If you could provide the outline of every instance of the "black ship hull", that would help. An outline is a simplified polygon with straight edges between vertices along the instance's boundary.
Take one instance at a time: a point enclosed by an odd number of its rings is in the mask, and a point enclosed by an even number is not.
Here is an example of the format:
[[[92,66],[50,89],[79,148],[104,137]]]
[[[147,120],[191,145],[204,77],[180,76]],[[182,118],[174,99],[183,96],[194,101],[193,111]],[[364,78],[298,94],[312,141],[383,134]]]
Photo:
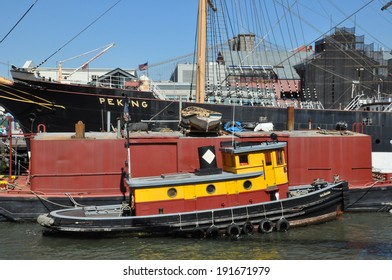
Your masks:
[[[0,84],[0,104],[10,113],[14,116],[25,133],[35,132],[45,129],[49,132],[70,132],[75,130],[75,124],[79,121],[85,123],[86,131],[101,131],[115,128],[124,111],[125,96],[130,98],[130,116],[132,122],[146,122],[150,125],[150,129],[166,127],[177,130],[182,108],[196,105],[214,111],[222,113],[222,123],[234,120],[242,122],[258,122],[262,116],[273,123],[275,131],[287,129],[287,108],[258,106],[213,104],[207,103],[182,102],[156,99],[151,92],[76,85],[71,85],[41,81],[27,81],[25,82],[15,82],[11,85]],[[347,129],[367,134],[372,136],[372,145],[373,151],[384,152],[392,152],[392,146],[390,142],[392,138],[392,122],[391,113],[386,112],[352,111],[325,109],[295,109],[294,118],[294,129],[335,129],[338,123],[347,123]]]

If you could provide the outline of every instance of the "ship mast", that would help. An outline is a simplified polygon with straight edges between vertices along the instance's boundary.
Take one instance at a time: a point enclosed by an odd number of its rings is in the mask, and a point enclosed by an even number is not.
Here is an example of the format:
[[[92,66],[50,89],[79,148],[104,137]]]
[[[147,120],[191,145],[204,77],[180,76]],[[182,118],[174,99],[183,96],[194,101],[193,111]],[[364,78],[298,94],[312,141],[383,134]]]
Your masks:
[[[217,11],[211,0],[199,0],[198,15],[198,25],[197,48],[197,58],[196,81],[196,102],[200,103],[204,103],[205,95],[205,77],[206,55],[207,19],[207,3],[213,11]]]

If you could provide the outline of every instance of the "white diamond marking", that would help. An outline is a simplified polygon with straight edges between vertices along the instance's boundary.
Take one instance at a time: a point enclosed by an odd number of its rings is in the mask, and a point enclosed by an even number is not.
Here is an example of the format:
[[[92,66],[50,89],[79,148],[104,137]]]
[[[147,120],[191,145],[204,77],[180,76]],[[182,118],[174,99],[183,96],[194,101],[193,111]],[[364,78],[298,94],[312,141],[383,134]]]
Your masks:
[[[211,164],[215,158],[215,155],[211,150],[207,150],[202,157],[207,163],[208,161],[208,164]]]

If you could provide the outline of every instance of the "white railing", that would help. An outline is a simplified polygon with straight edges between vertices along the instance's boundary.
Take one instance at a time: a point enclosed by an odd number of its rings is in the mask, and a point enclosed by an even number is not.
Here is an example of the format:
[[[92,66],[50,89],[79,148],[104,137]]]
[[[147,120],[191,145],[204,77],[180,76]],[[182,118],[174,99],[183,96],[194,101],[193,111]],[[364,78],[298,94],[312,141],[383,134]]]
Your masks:
[[[384,110],[384,112],[392,112],[392,103],[390,103]]]
[[[345,110],[355,110],[359,109],[361,105],[360,100],[364,94],[358,94],[360,95],[356,95],[344,109]]]
[[[150,89],[156,98],[163,100],[166,100],[167,99],[165,95],[155,83],[150,80],[149,83],[150,81]]]

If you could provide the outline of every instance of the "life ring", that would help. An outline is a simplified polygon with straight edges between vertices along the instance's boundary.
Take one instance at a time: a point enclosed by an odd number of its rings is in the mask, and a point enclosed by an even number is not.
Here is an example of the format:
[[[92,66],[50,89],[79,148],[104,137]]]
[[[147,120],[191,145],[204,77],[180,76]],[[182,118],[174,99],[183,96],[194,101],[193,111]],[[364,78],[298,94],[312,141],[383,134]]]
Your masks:
[[[290,224],[288,220],[284,218],[282,218],[278,220],[275,227],[276,227],[276,231],[281,232],[285,232],[289,230],[290,226]]]
[[[243,130],[241,123],[237,121],[231,121],[227,122],[224,126],[224,130],[230,132],[239,132]]]
[[[252,223],[253,222],[248,221],[244,223],[242,227],[242,232],[245,234],[251,234],[253,232],[254,226]]]
[[[206,233],[206,237],[209,238],[215,239],[216,238],[219,236],[219,230],[217,226],[212,225],[212,226],[207,229]]]
[[[194,238],[204,238],[204,230],[202,228],[198,227],[197,227],[193,229],[191,235]]]
[[[269,219],[265,218],[266,219],[262,219],[259,223],[259,229],[258,227],[259,232],[264,233],[268,233],[272,232],[273,228],[273,224]]]
[[[233,223],[229,226],[228,227],[226,231],[227,235],[231,237],[237,237],[241,234],[241,230],[239,226],[237,224]]]

